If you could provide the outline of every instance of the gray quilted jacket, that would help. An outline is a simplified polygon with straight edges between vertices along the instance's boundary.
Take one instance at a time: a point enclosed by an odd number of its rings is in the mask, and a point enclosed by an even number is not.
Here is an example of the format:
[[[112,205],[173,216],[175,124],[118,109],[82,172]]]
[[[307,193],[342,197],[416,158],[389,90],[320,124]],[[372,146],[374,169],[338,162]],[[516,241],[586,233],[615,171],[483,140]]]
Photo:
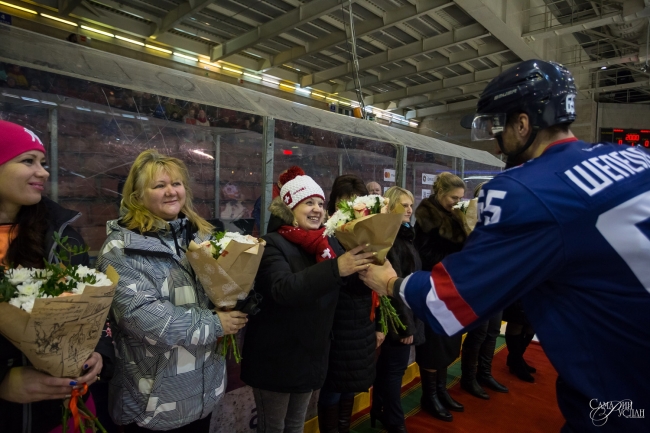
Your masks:
[[[203,241],[189,228],[190,224],[184,217],[171,222],[168,230],[141,234],[120,226],[116,220],[107,222],[107,238],[98,257],[97,268],[104,272],[110,264],[116,269],[120,278],[111,310],[116,325],[113,329],[116,353],[115,375],[110,383],[109,408],[113,420],[120,425],[135,423],[150,430],[168,430],[177,428],[209,415],[225,391],[225,363],[217,347],[217,338],[224,335],[218,316],[208,309],[212,306],[190,266],[184,252],[190,240]]]

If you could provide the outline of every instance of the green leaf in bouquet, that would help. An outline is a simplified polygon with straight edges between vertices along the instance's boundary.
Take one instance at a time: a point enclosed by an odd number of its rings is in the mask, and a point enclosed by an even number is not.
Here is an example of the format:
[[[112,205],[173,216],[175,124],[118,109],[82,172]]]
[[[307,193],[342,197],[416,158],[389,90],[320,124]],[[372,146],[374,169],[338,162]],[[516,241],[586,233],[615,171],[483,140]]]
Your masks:
[[[221,355],[226,359],[231,354],[234,358],[236,363],[240,364],[242,358],[237,342],[236,338],[236,334],[230,334],[225,337],[223,343],[221,351]]]
[[[379,322],[382,330],[381,332],[388,336],[388,330],[398,333],[398,328],[404,330],[406,329],[406,325],[403,324],[397,312],[391,302],[389,298],[385,296],[380,296],[380,306],[379,304],[380,311],[380,315]]]

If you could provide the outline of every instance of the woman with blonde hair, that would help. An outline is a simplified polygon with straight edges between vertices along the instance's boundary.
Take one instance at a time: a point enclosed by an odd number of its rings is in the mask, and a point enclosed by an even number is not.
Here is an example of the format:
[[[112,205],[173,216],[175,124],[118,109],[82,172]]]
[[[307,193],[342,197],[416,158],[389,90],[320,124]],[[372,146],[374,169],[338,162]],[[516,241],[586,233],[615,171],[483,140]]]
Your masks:
[[[389,433],[403,433],[407,432],[404,422],[404,413],[401,404],[401,392],[402,378],[408,366],[411,348],[413,344],[418,345],[424,342],[424,324],[413,316],[413,312],[402,304],[390,299],[399,315],[402,322],[406,325],[406,329],[395,332],[390,330],[382,347],[377,362],[377,374],[373,386],[372,408],[370,414],[372,427],[377,419],[382,423]],[[414,272],[421,270],[421,261],[418,253],[413,245],[414,231],[411,221],[413,210],[414,198],[412,192],[396,186],[388,189],[384,195],[389,201],[389,212],[405,210],[401,226],[392,247],[388,253],[387,257],[399,277],[403,278]]]
[[[461,178],[449,172],[443,172],[438,175],[433,185],[431,196],[422,201],[415,212],[416,219],[414,244],[422,260],[422,270],[429,271],[446,256],[461,250],[467,237],[463,220],[451,210],[463,197],[466,189],[465,184]],[[422,386],[421,406],[423,410],[436,418],[446,421],[452,421],[453,417],[448,410],[462,412],[465,407],[451,398],[446,389],[447,367],[459,356],[462,337],[461,335],[451,337],[435,334],[427,324],[425,328],[425,343],[416,347],[416,361],[420,367]]]
[[[213,227],[193,210],[187,167],[179,159],[162,155],[155,150],[146,150],[137,157],[125,182],[120,219],[107,222],[108,237],[98,256],[97,267],[103,271],[111,264],[121,276],[111,310],[115,325],[113,332],[117,356],[114,377],[110,384],[109,401],[111,417],[126,433],[159,430],[178,432],[209,432],[211,412],[224,393],[225,362],[217,348],[217,339],[227,334],[234,334],[246,324],[246,316],[239,312],[215,312],[186,258],[185,252],[190,241],[201,242],[209,239]]]

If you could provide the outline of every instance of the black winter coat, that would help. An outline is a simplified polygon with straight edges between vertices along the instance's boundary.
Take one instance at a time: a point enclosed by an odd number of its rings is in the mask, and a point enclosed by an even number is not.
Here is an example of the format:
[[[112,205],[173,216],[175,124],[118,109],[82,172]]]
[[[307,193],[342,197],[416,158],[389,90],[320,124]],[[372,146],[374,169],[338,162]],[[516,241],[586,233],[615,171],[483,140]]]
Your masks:
[[[49,400],[26,404],[21,404],[0,400],[0,431],[20,433],[47,433],[53,429],[61,423],[62,400]],[[68,236],[68,244],[81,246],[85,245],[81,236],[69,225],[82,214],[62,207],[47,198],[42,198],[48,209],[48,229],[45,239],[47,258],[50,262],[55,262],[54,253],[56,249],[56,245],[53,240],[53,233],[58,232],[61,237]],[[16,347],[4,337],[0,336],[0,383],[5,377],[11,368],[30,365],[28,361]],[[101,354],[104,362],[104,368],[111,368],[113,356],[112,340],[108,337],[102,337],[95,350]],[[89,262],[88,254],[84,254],[73,257],[73,264],[87,266]],[[103,369],[101,375],[105,375]]]
[[[261,237],[267,242],[255,282],[255,290],[263,296],[259,314],[249,317],[244,339],[241,368],[241,379],[251,387],[275,392],[290,393],[308,392],[321,388],[326,377],[331,331],[339,291],[346,283],[346,279],[340,277],[336,259],[317,263],[314,255],[308,253],[276,232]],[[291,225],[292,213],[280,201],[272,203],[271,212],[286,224]],[[330,245],[338,256],[344,251],[334,240]]]
[[[377,322],[369,320],[372,307],[372,291],[354,274],[348,278],[348,284],[342,287],[339,293],[331,335],[332,340],[330,349],[327,376],[323,389],[333,392],[345,393],[350,392],[367,392],[374,381],[376,370],[376,340]]]
[[[422,269],[422,262],[418,253],[413,244],[415,235],[414,228],[410,225],[402,224],[392,247],[387,254],[387,258],[390,262],[398,277],[403,278],[413,273]],[[407,327],[405,330],[398,330],[398,332],[389,331],[385,344],[401,345],[400,339],[406,337],[413,335],[414,339],[413,344],[418,345],[424,343],[424,325],[402,301],[392,298],[391,302],[398,313],[401,320]]]

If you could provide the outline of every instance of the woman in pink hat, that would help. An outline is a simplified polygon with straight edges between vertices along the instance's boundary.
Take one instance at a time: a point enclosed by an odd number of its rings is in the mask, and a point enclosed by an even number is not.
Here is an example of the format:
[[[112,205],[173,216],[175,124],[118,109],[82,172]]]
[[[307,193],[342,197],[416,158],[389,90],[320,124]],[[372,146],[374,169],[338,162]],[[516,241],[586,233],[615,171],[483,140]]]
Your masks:
[[[69,226],[81,214],[64,208],[42,196],[49,174],[45,167],[45,148],[37,135],[26,127],[0,120],[0,264],[5,265],[43,268],[44,259],[51,263],[55,262],[56,245],[53,241],[53,235],[56,231],[62,237],[67,236],[69,244],[83,246],[84,242],[79,234]],[[84,368],[84,376],[76,378],[57,378],[38,371],[32,367],[20,351],[5,338],[0,335],[0,423],[2,431],[15,432],[47,433],[61,424],[61,400],[69,397],[73,389],[84,383],[90,385],[97,381],[103,365],[102,355],[111,356],[111,344],[101,340],[96,350],[103,353],[94,352],[80,369]],[[73,264],[88,264],[88,254],[73,257]]]
[[[268,234],[263,237],[267,243],[255,282],[255,289],[264,296],[258,315],[250,316],[245,336],[241,369],[241,379],[252,387],[257,408],[257,433],[302,433],[308,404],[313,391],[321,388],[326,378],[331,330],[339,292],[359,270],[366,269],[374,253],[364,253],[361,246],[346,253],[336,240],[323,236],[325,212],[323,190],[310,176],[302,175],[299,167],[292,167],[279,178],[282,185],[279,196],[272,203],[270,209],[274,217],[269,225]]]

